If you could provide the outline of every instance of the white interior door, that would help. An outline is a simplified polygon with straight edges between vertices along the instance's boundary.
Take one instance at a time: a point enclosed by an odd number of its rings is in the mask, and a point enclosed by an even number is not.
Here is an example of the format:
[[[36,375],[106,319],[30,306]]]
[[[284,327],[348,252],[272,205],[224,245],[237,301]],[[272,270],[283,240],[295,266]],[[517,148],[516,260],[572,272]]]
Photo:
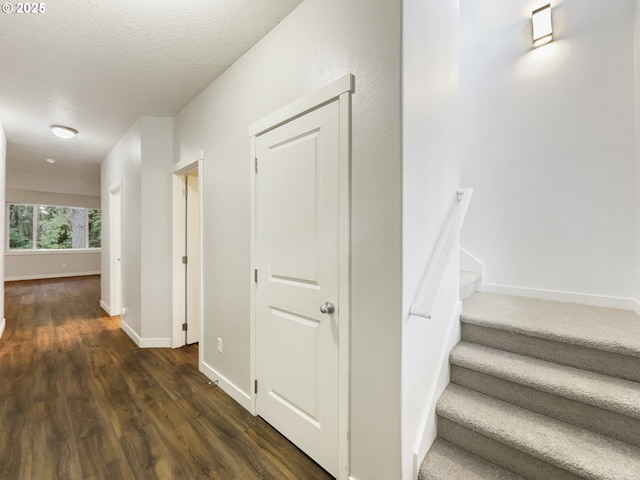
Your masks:
[[[121,251],[122,239],[121,230],[121,187],[117,186],[110,191],[110,228],[111,232],[110,239],[110,248],[111,252],[110,261],[110,274],[111,278],[110,291],[110,314],[113,316],[121,314],[122,304],[122,274]]]
[[[200,338],[200,267],[201,263],[200,244],[200,218],[199,205],[198,174],[197,170],[186,175],[186,188],[187,192],[186,199],[186,255],[188,258],[186,276],[186,312],[187,334],[187,344],[191,344],[199,342]]]
[[[292,441],[330,473],[337,477],[338,467],[339,304],[339,175],[340,169],[339,102],[335,101],[256,137],[256,153],[258,164],[256,179],[256,258],[258,273],[256,293],[256,373],[258,384],[256,399],[256,412]]]

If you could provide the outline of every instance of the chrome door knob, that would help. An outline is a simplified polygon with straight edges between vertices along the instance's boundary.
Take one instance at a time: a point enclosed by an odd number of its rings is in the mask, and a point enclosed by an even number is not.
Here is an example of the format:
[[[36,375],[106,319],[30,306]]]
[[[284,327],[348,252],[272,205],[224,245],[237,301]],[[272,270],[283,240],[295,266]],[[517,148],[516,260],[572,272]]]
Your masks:
[[[335,311],[335,306],[333,303],[329,302],[325,302],[320,308],[321,313],[326,314],[333,314]]]

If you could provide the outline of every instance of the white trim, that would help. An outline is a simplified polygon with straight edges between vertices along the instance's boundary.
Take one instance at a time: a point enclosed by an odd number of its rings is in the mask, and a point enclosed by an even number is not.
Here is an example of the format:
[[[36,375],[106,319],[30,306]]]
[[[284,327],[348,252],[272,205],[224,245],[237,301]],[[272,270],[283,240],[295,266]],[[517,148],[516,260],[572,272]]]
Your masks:
[[[1,338],[5,329],[6,325],[6,318],[3,318],[1,322],[0,323],[0,338]]]
[[[6,277],[5,280],[7,282],[15,281],[32,280],[45,279],[64,278],[82,276],[88,276],[99,275],[102,273],[99,271],[91,271],[89,272],[62,273],[42,274],[30,275],[18,276]]]
[[[139,335],[121,318],[121,328],[134,342],[138,347],[140,347],[141,339]]]
[[[171,338],[142,338],[141,336],[139,346],[141,348],[171,348]]]
[[[205,345],[203,327],[204,322],[203,307],[204,298],[203,279],[204,270],[203,265],[204,246],[203,237],[204,230],[203,217],[204,175],[204,151],[201,150],[196,160],[184,160],[176,164],[172,176],[173,187],[172,254],[172,278],[173,318],[171,348],[178,348],[185,345],[183,328],[184,318],[184,307],[185,303],[184,292],[185,273],[181,258],[185,250],[183,225],[185,221],[184,202],[184,176],[193,170],[198,170],[199,233],[200,255],[201,266],[200,271],[200,303],[199,307],[200,323],[200,335],[199,362],[203,359]]]
[[[10,249],[10,203],[5,201],[5,216],[4,223],[6,231],[4,237],[4,247],[5,255]]]
[[[123,180],[120,179],[108,188],[109,195],[108,200],[108,212],[109,244],[108,255],[110,308],[116,316],[122,308],[124,303],[123,278],[123,265],[124,261],[122,248],[123,240]],[[120,254],[120,261],[118,266],[114,251],[115,239],[113,214],[116,194],[118,197],[119,222],[118,235],[118,239]],[[116,269],[120,271],[120,291],[118,295],[119,301],[115,300],[116,283],[115,274]]]
[[[184,237],[181,231],[181,227],[184,223],[185,214],[184,209],[184,181],[182,176],[178,174],[172,174],[173,194],[172,253],[172,276],[173,282],[172,291],[173,299],[172,336],[172,347],[177,348],[185,345],[185,335],[181,326],[184,321],[184,306],[185,302],[184,293],[184,286],[185,278],[184,267],[181,261],[181,257],[184,251]]]
[[[340,312],[339,335],[339,381],[338,440],[338,478],[342,480],[349,477],[350,469],[350,443],[349,439],[350,429],[351,341],[351,230],[351,96],[354,86],[354,77],[350,74],[350,90],[341,94],[339,98],[340,143],[339,188],[339,298]]]
[[[243,407],[250,411],[253,409],[253,395],[248,394],[217,372],[213,367],[202,361],[200,364],[200,371],[213,381],[217,383],[220,388]]]
[[[200,165],[200,161],[203,161],[205,158],[204,150],[199,150],[197,154],[192,158],[187,158],[180,161],[175,164],[173,168],[172,173],[178,175],[183,175],[187,173],[195,168],[196,164]]]
[[[134,342],[139,348],[167,348],[171,347],[171,338],[145,338],[141,337],[123,320],[121,320],[121,328]]]
[[[483,263],[477,258],[470,253],[462,247],[460,247],[460,270],[465,271],[479,273],[482,280],[485,274],[485,267]]]
[[[593,306],[622,309],[634,311],[640,315],[640,301],[632,298],[614,297],[590,294],[530,288],[491,284],[485,284],[483,286],[483,292],[516,296],[520,296],[534,298]]]
[[[100,307],[108,314],[106,315],[112,316],[110,310],[109,306],[102,300],[100,300]]]
[[[249,136],[257,136],[277,127],[289,121],[336,99],[346,92],[355,92],[355,77],[351,74],[345,74],[343,76],[306,96],[291,103],[277,111],[255,122],[249,127]]]
[[[252,382],[257,378],[257,360],[256,352],[257,348],[256,331],[256,284],[253,280],[256,266],[256,207],[256,174],[255,169],[256,147],[256,137],[251,135],[250,142],[250,155],[251,161],[249,162],[250,174],[250,222],[251,227],[250,248],[250,269],[247,273],[252,281],[252,287],[250,291],[250,378]],[[253,388],[250,391],[251,404],[249,410],[253,415],[257,415],[256,402],[257,398]]]
[[[351,263],[351,131],[351,95],[355,90],[355,76],[348,74],[263,118],[250,126],[251,209],[250,279],[256,266],[256,199],[255,195],[256,175],[254,165],[256,136],[264,133],[333,101],[339,101],[340,162],[339,171],[339,243],[339,289],[340,321],[339,325],[338,420],[338,463],[337,480],[348,480],[350,470],[350,402],[351,374],[350,369],[351,351],[350,347],[351,315],[350,297],[351,293],[350,267]],[[257,346],[256,333],[256,285],[253,281],[250,297],[251,304],[250,333],[251,363],[250,368],[252,381],[256,379],[257,365],[256,350]],[[252,389],[249,395],[251,404],[249,410],[256,415],[256,397]]]
[[[420,467],[429,449],[435,440],[437,435],[436,412],[436,404],[440,396],[450,381],[450,372],[449,355],[454,346],[460,341],[461,335],[461,328],[460,315],[462,307],[462,302],[458,301],[455,305],[452,312],[449,316],[449,325],[445,341],[442,345],[437,366],[435,370],[438,374],[433,379],[429,388],[428,401],[422,415],[421,428],[414,449],[414,466],[413,478],[417,478]]]
[[[15,249],[9,250],[5,252],[5,256],[37,255],[45,255],[78,254],[89,254],[94,253],[101,254],[101,248],[94,248],[90,249],[19,249],[21,250]]]

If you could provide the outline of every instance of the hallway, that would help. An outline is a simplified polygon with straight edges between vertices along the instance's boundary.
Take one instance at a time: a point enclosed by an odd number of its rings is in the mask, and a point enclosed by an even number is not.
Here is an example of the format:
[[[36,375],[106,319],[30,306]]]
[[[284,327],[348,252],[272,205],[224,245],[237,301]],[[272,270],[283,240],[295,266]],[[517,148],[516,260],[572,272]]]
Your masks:
[[[119,327],[119,318],[109,318],[99,307],[100,276],[5,283],[7,326],[0,343],[0,478],[9,480],[38,479],[171,479],[175,478],[242,479],[327,479],[331,477],[259,417],[253,417],[197,370],[197,345],[176,349],[139,349]]]

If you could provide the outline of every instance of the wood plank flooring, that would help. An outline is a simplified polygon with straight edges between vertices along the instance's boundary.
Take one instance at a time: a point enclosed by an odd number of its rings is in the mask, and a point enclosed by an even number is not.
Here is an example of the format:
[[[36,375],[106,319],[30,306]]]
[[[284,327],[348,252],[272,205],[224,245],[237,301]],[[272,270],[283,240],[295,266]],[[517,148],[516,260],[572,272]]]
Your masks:
[[[197,370],[197,345],[175,349],[139,349],[120,328],[119,319],[108,317],[99,307],[100,291],[99,276],[5,283],[6,330],[0,341],[0,480],[147,479],[328,479],[333,478],[259,417],[253,417]]]

